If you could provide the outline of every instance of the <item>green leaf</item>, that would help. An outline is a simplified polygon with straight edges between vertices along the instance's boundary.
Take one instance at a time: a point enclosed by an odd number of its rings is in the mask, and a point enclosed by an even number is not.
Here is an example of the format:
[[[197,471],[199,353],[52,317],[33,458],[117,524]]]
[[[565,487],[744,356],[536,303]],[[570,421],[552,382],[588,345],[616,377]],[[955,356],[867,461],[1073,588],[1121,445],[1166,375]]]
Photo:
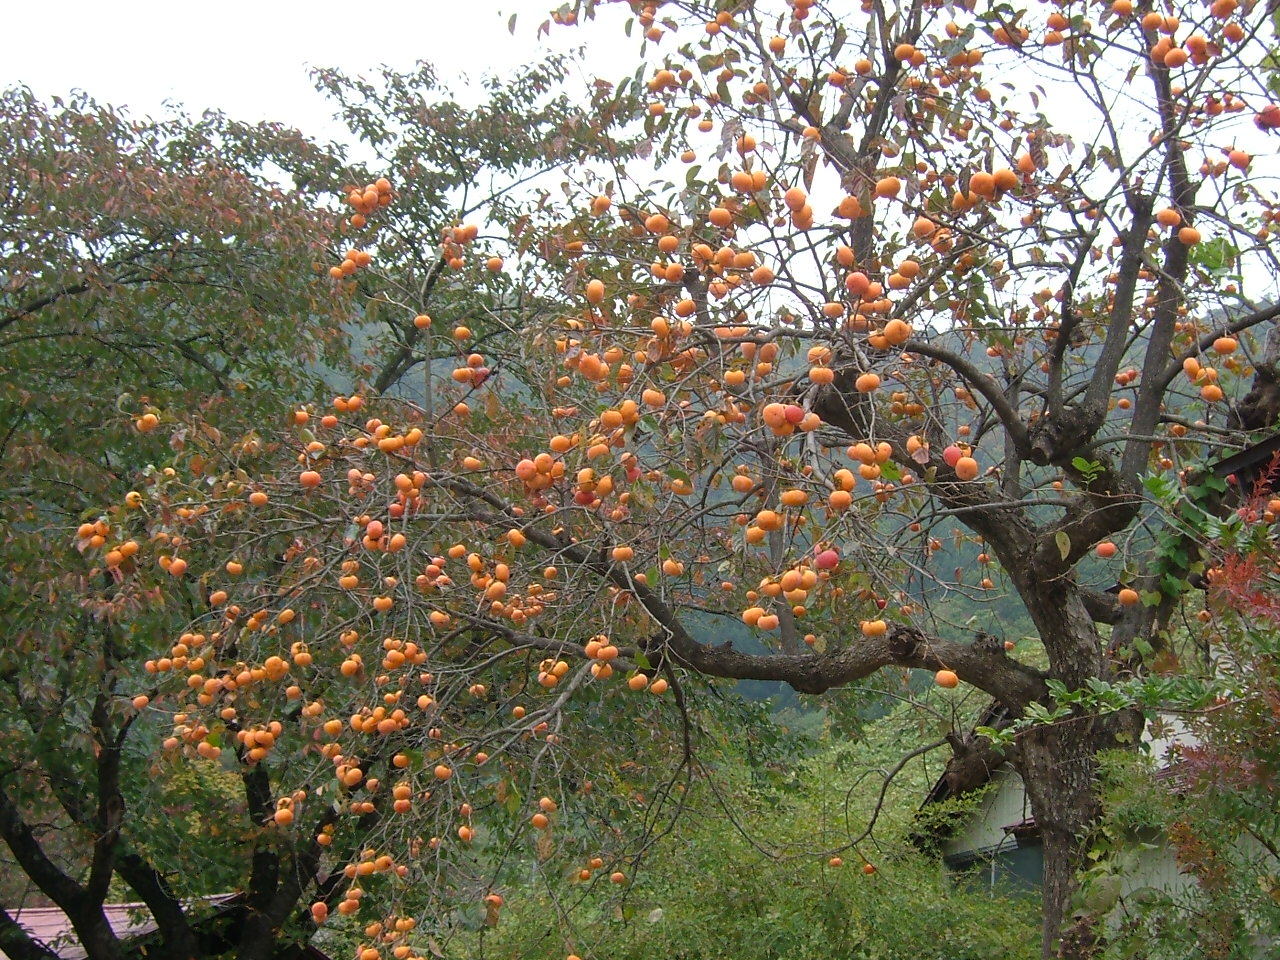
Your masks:
[[[510,815],[515,816],[519,814],[522,810],[524,800],[523,795],[516,785],[510,781],[505,781],[503,785],[505,789],[502,802],[503,809]]]
[[[1239,256],[1239,249],[1224,236],[1217,236],[1194,245],[1190,248],[1189,259],[1192,263],[1209,271],[1219,271],[1235,263]]]
[[[978,726],[974,728],[976,734],[987,738],[995,745],[1001,745],[1013,743],[1015,731],[1010,728],[999,729],[986,726]]]
[[[1070,538],[1065,531],[1058,531],[1055,535],[1055,540],[1062,560],[1066,561],[1070,555],[1071,551],[1071,543]]]

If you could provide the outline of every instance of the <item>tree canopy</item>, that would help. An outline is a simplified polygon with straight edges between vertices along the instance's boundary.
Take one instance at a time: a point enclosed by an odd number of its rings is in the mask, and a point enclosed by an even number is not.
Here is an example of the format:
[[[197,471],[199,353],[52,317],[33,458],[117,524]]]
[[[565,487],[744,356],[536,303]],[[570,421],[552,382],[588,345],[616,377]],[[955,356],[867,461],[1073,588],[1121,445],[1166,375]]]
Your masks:
[[[485,106],[463,111],[428,69],[367,82],[324,71],[316,78],[377,162],[363,170],[287,131],[205,121],[131,125],[86,102],[43,110],[19,90],[5,109],[78,150],[39,146],[13,165],[5,227],[5,361],[15,459],[6,455],[6,550],[28,552],[5,600],[22,656],[4,670],[15,738],[49,745],[7,776],[36,792],[4,806],[4,838],[29,877],[70,914],[93,957],[119,950],[98,920],[113,871],[150,905],[171,948],[191,941],[175,897],[132,862],[110,759],[136,742],[138,762],[214,770],[244,787],[236,824],[248,908],[237,952],[251,958],[324,922],[364,929],[360,960],[417,956],[458,925],[495,922],[528,863],[625,894],[645,851],[685,803],[719,679],[784,681],[799,693],[925,699],[962,684],[1001,704],[1015,736],[950,738],[959,764],[981,770],[1008,759],[1024,779],[1046,851],[1042,952],[1055,952],[1085,852],[1080,837],[1101,813],[1098,753],[1134,739],[1142,717],[1131,710],[1094,714],[1070,692],[1195,667],[1174,622],[1216,566],[1206,533],[1238,503],[1246,468],[1212,469],[1275,429],[1274,193],[1265,154],[1280,113],[1267,94],[1273,27],[1262,4],[1209,4],[855,4],[786,2],[563,6],[545,29],[618,30],[637,50],[637,65],[575,91],[568,60],[553,58],[491,85]],[[98,839],[84,879],[45,867],[28,819],[43,803]],[[66,404],[93,426],[102,443],[66,449]],[[320,361],[350,370],[338,396],[307,386]],[[995,604],[1020,607],[1036,637],[1003,636]],[[66,794],[70,765],[100,786],[93,810]],[[83,459],[93,485],[44,473],[60,457]],[[266,183],[269,163],[291,173],[295,191]],[[154,754],[131,734],[139,726],[161,743]],[[30,361],[65,349],[67,365]]]

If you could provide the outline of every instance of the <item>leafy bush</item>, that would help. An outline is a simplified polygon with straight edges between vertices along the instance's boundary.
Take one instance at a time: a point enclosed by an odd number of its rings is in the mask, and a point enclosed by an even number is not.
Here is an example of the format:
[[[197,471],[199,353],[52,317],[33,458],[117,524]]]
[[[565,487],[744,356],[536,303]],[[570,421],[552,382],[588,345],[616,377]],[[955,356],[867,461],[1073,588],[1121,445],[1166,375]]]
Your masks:
[[[501,958],[561,958],[570,955],[628,958],[829,960],[834,957],[925,960],[1034,957],[1039,947],[1039,913],[1035,901],[996,898],[948,884],[938,861],[915,850],[905,839],[927,775],[920,761],[890,785],[875,838],[842,848],[861,832],[881,790],[874,759],[892,739],[900,758],[905,711],[896,711],[870,727],[862,744],[824,742],[819,752],[795,762],[786,774],[769,780],[756,777],[739,759],[728,755],[714,768],[704,767],[685,799],[685,812],[672,834],[654,846],[623,890],[600,875],[587,882],[538,874],[511,902],[499,925],[467,939],[467,955]]]

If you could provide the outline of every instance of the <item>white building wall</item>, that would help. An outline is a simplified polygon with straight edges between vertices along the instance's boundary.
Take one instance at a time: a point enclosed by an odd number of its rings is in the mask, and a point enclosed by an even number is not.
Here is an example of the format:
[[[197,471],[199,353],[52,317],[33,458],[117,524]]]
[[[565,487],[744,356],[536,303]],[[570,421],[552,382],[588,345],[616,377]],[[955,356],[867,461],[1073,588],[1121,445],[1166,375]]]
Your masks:
[[[971,852],[987,852],[1017,845],[1015,841],[1003,828],[1023,821],[1031,816],[1030,806],[1021,779],[1011,767],[1005,766],[996,771],[978,809],[957,831],[944,842],[942,849],[945,856],[958,855]]]

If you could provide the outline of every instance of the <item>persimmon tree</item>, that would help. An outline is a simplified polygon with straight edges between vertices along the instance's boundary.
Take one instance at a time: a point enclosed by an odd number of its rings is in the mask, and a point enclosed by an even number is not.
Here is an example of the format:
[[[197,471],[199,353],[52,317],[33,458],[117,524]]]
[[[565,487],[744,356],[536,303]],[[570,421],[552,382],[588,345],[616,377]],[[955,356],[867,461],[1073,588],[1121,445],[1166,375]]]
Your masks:
[[[626,118],[622,97],[645,96],[644,150],[615,146],[616,130],[564,115],[549,142],[563,172],[512,217],[512,193],[465,218],[465,204],[405,226],[366,216],[380,201],[376,182],[344,193],[375,254],[384,242],[398,255],[333,259],[333,296],[365,299],[392,328],[394,363],[370,369],[366,390],[295,410],[290,428],[234,438],[197,434],[142,486],[128,525],[148,541],[131,577],[206,596],[210,607],[154,653],[138,689],[152,712],[174,713],[170,750],[241,774],[278,904],[310,896],[313,918],[358,917],[362,960],[416,955],[453,922],[496,922],[522,850],[548,875],[625,885],[651,810],[679,797],[668,779],[640,799],[599,786],[628,738],[674,733],[687,772],[698,678],[772,679],[815,695],[887,673],[927,670],[940,686],[973,685],[1015,717],[1053,711],[1050,681],[1065,691],[1174,663],[1167,626],[1201,561],[1175,543],[1152,545],[1146,487],[1240,446],[1275,419],[1266,398],[1276,374],[1261,338],[1280,310],[1265,299],[1276,271],[1268,240],[1275,199],[1261,171],[1277,119],[1259,72],[1273,31],[1262,7],[1240,3],[991,5],[636,2],[625,24],[614,5],[566,5],[552,20],[631,38],[643,63],[631,78],[600,78],[590,114]],[[1053,953],[1073,889],[1082,832],[1098,815],[1096,753],[1137,734],[1134,714],[1081,715],[1024,729],[1006,754],[1025,782],[1045,848],[1043,952]],[[979,605],[1003,593],[1017,598],[1037,630],[1042,664],[989,633],[967,636],[937,616],[940,597]],[[377,145],[441,121],[429,111],[380,113],[353,105]],[[1004,759],[980,738],[955,736],[957,785]],[[410,152],[386,152],[388,187],[409,204],[420,182]],[[765,653],[719,639],[745,621]],[[964,560],[939,570],[945,539]],[[593,139],[595,161],[564,147]]]

